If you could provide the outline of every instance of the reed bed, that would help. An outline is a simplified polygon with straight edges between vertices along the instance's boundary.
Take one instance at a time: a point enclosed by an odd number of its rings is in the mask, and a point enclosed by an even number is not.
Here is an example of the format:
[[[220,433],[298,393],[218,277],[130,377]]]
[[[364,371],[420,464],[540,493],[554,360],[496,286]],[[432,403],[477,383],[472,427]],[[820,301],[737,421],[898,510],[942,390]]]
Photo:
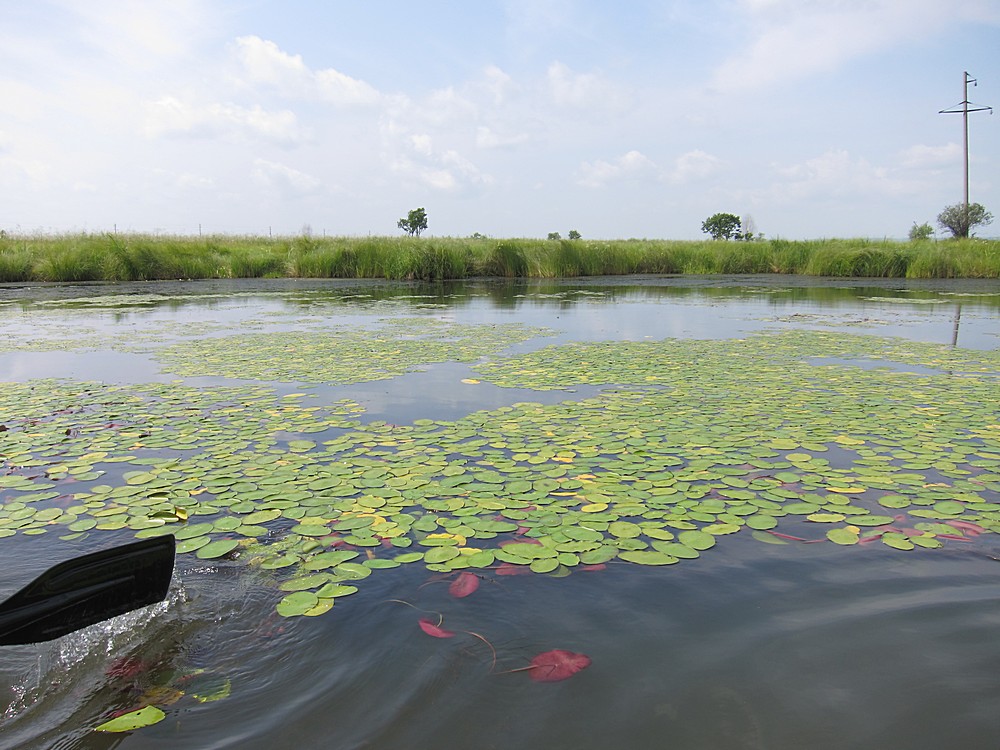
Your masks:
[[[362,278],[429,281],[484,277],[519,278],[558,278],[636,274],[792,274],[816,276],[904,278],[1000,278],[1000,240],[956,240],[911,242],[856,240],[789,241],[780,239],[745,242],[642,240],[572,240],[380,237],[283,237],[223,236],[199,237],[103,234],[77,234],[53,236],[8,236],[0,238],[0,282],[135,281],[177,279],[289,277],[306,278]]]

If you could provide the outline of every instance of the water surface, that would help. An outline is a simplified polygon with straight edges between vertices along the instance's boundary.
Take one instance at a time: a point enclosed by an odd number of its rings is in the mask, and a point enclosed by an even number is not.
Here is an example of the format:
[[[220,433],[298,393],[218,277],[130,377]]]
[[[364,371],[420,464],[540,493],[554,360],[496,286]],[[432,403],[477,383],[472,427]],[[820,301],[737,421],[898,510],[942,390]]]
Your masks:
[[[481,572],[480,589],[465,599],[449,596],[448,579],[414,564],[380,572],[322,616],[285,618],[274,613],[275,591],[267,574],[233,559],[204,561],[182,554],[169,601],[46,645],[6,648],[0,664],[0,746],[52,748],[431,748],[887,748],[994,747],[1000,732],[1000,641],[1000,548],[993,533],[939,548],[902,552],[874,544],[851,548],[825,543],[762,544],[742,530],[696,560],[658,568],[616,562],[563,577]],[[993,284],[844,280],[810,283],[775,276],[728,279],[625,279],[516,284],[462,282],[454,285],[265,281],[0,287],[0,382],[55,378],[123,384],[178,383],[201,388],[249,380],[177,375],[156,359],[157,349],[168,344],[240,333],[332,330],[340,326],[375,329],[386,320],[406,318],[490,325],[513,323],[548,329],[500,354],[529,352],[568,342],[743,338],[762,331],[813,330],[892,337],[978,351],[1000,347],[1000,293]],[[324,403],[348,397],[364,407],[358,422],[446,421],[527,401],[550,404],[589,398],[608,386],[575,386],[560,392],[501,387],[477,380],[476,362],[437,362],[392,379],[350,384],[271,382],[278,395],[306,389]],[[51,534],[0,538],[0,593],[8,595],[55,561],[133,538],[123,529],[63,542]],[[562,683],[533,682],[522,669],[538,653],[557,648],[587,654],[592,665]],[[91,731],[113,712],[149,702],[164,707],[166,720],[124,736]],[[418,617],[440,618],[457,636],[446,640],[427,637],[417,626]],[[816,358],[815,366],[871,367],[869,361]],[[213,693],[225,679],[229,696],[202,702],[192,696]],[[925,378],[935,370],[898,363],[900,369]],[[803,521],[801,538],[823,539],[822,533]],[[93,482],[113,483],[121,467]]]

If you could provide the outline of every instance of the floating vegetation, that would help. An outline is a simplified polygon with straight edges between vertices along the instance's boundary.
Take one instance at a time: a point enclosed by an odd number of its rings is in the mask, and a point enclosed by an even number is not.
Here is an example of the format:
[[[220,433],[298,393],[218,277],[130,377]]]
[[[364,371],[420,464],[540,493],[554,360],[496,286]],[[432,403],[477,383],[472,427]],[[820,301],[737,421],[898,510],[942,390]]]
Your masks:
[[[346,384],[393,378],[430,364],[449,361],[472,362],[511,346],[550,333],[542,329],[516,324],[468,325],[423,318],[401,318],[384,321],[376,328],[341,327],[313,332],[264,333],[184,342],[156,350],[154,356],[171,371],[184,376],[207,376],[293,382]]]
[[[268,387],[196,389],[177,384],[126,387],[50,380],[5,384],[0,400],[3,463],[0,467],[0,535],[58,533],[63,539],[127,529],[140,538],[174,533],[180,553],[207,559],[233,556],[273,577],[278,613],[286,617],[322,615],[379,571],[413,563],[456,577],[449,589],[454,596],[470,596],[479,584],[465,572],[488,576],[519,572],[559,576],[611,563],[656,566],[690,564],[740,534],[776,543],[805,541],[909,551],[963,543],[1000,529],[1000,355],[883,338],[815,332],[789,332],[732,340],[681,340],[567,344],[479,363],[482,380],[511,388],[560,389],[585,383],[609,386],[597,397],[549,405],[526,402],[449,421],[417,420],[412,426],[357,422],[360,406],[351,402],[324,404],[305,394],[278,395]],[[387,327],[397,338],[369,333],[385,357],[365,358],[359,338],[329,348],[351,356],[361,379],[388,376],[427,361],[431,350],[443,358],[481,357],[523,338],[523,332],[493,326],[472,336],[459,327],[407,321]],[[256,367],[258,377],[306,379],[309,361],[325,382],[341,372],[319,338],[293,339],[293,346],[310,346],[299,364],[288,362],[282,338],[235,337],[219,350],[251,353],[247,360],[225,357],[204,366],[202,373]],[[818,358],[860,359],[924,368],[926,373],[811,364]],[[177,361],[186,364],[211,353],[207,348]]]

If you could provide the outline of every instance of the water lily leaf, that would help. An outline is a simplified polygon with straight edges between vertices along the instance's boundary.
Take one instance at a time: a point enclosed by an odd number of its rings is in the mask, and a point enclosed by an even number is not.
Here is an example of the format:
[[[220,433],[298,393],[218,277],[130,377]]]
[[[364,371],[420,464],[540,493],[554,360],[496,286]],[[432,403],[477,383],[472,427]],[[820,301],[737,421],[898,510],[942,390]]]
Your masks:
[[[290,554],[265,559],[261,564],[261,568],[271,570],[287,567],[298,563],[300,559],[298,555]]]
[[[560,564],[557,556],[550,558],[540,558],[532,560],[529,565],[530,569],[534,572],[540,574],[549,573],[556,570]]]
[[[321,570],[333,567],[354,559],[358,557],[359,553],[353,550],[332,550],[317,554],[307,560],[303,564],[303,568],[309,570]]]
[[[890,516],[870,515],[857,515],[851,517],[850,522],[855,525],[872,527],[871,526],[887,525],[893,523],[894,519]]]
[[[914,549],[914,542],[904,535],[892,533],[886,533],[882,535],[881,540],[885,545],[901,550],[910,550]]]
[[[491,550],[479,550],[467,556],[466,561],[470,567],[479,568],[487,568],[494,564],[496,557],[495,553]]]
[[[179,527],[174,533],[175,538],[180,541],[199,536],[209,533],[215,529],[212,523],[199,523],[187,526]]]
[[[246,525],[252,526],[270,522],[280,517],[282,512],[278,509],[268,509],[253,512],[243,517],[242,523]]]
[[[283,617],[290,617],[303,615],[309,610],[317,606],[319,600],[316,594],[312,592],[303,590],[304,591],[296,591],[284,597],[277,605],[277,613]]]
[[[176,545],[176,552],[179,554],[183,554],[195,551],[208,544],[211,540],[208,535],[191,538],[180,542]]]
[[[831,529],[826,532],[826,536],[830,541],[840,545],[852,545],[858,543],[859,539],[858,533],[843,527],[840,527]]]
[[[480,580],[478,576],[469,572],[462,572],[449,586],[448,590],[450,595],[457,598],[463,598],[469,596],[479,588]]]
[[[678,562],[678,558],[672,555],[656,550],[628,550],[621,552],[618,556],[620,559],[642,565],[664,565],[673,564]]]
[[[207,671],[200,670],[184,681],[185,691],[200,703],[212,702],[229,697],[231,693],[231,682],[228,677]]]
[[[765,531],[754,530],[751,534],[753,538],[765,543],[775,545],[783,545],[788,544],[788,542]]]
[[[820,512],[811,514],[805,517],[809,521],[820,523],[835,523],[845,520],[845,515],[838,513],[825,513]]]
[[[279,589],[283,591],[297,592],[319,587],[330,581],[331,575],[327,573],[319,573],[310,575],[293,578],[283,582],[279,585]]]
[[[654,549],[671,556],[681,559],[695,559],[700,557],[700,553],[696,550],[681,543],[673,542],[654,541],[653,544]]]
[[[124,714],[101,724],[95,727],[95,731],[108,732],[126,732],[157,723],[165,718],[165,713],[160,709],[154,706],[146,706],[146,707]]]
[[[409,553],[405,553],[398,555],[394,558],[397,562],[404,564],[416,562],[424,558],[424,552],[411,552]]]
[[[757,514],[746,517],[745,522],[750,529],[759,530],[765,530],[775,528],[778,524],[778,519],[770,515]]]
[[[222,557],[231,552],[239,546],[239,541],[234,539],[225,539],[211,542],[199,548],[196,556],[201,559],[214,559]]]
[[[609,524],[608,531],[611,535],[621,538],[637,538],[642,532],[641,527],[637,524],[626,521],[615,521]]]
[[[560,649],[555,649],[536,655],[530,662],[529,678],[537,682],[553,682],[567,679],[587,667],[592,663],[589,656]]]
[[[911,503],[909,499],[903,496],[897,495],[887,495],[878,499],[878,503],[884,507],[888,508],[897,509],[908,507]]]
[[[372,569],[363,565],[351,562],[345,562],[335,567],[333,572],[338,576],[346,580],[357,580],[366,578],[372,573]]]
[[[302,536],[315,537],[319,537],[328,535],[332,532],[328,527],[320,525],[310,524],[297,524],[290,530],[293,532]]]
[[[357,587],[350,585],[330,582],[319,588],[315,593],[320,598],[332,598],[351,595],[358,591]]]
[[[423,632],[430,636],[437,638],[450,638],[454,636],[454,632],[441,628],[439,624],[433,623],[430,619],[422,618],[418,620],[419,626]]]
[[[317,604],[313,607],[303,612],[303,616],[312,617],[318,616],[331,610],[335,604],[335,600],[331,597],[319,598]]]
[[[690,530],[680,532],[678,536],[678,541],[684,545],[698,551],[703,551],[712,548],[716,543],[716,539],[713,535],[702,531]]]
[[[740,524],[728,523],[716,523],[705,526],[701,531],[705,533],[718,536],[736,533],[740,530],[741,526]]]
[[[443,563],[460,555],[458,548],[451,546],[442,546],[438,547],[433,547],[423,554],[423,558],[426,563],[437,564]]]

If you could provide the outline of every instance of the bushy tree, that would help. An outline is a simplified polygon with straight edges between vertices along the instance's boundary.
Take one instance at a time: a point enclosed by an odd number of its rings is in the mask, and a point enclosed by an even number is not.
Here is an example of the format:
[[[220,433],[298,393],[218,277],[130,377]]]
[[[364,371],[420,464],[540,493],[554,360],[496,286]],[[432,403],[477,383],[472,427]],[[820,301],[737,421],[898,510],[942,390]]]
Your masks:
[[[703,222],[701,228],[703,232],[710,234],[713,240],[728,240],[740,237],[741,221],[740,217],[729,213],[716,213]]]
[[[573,240],[577,240],[581,239],[581,235],[578,231],[574,229],[569,231],[568,235],[568,239]]]
[[[992,222],[993,216],[981,204],[973,203],[966,208],[965,204],[959,204],[946,207],[937,217],[939,225],[951,232],[954,238],[966,238],[971,235],[971,231],[974,227],[987,225]]]
[[[549,232],[547,236],[548,241],[549,240],[560,240],[561,236],[559,232]]]
[[[397,226],[411,236],[419,236],[421,232],[427,228],[428,224],[425,208],[421,207],[410,211],[409,210],[407,218],[398,219]]]
[[[918,226],[915,221],[909,232],[908,236],[910,241],[920,241],[930,239],[934,233],[934,229],[926,222]]]

